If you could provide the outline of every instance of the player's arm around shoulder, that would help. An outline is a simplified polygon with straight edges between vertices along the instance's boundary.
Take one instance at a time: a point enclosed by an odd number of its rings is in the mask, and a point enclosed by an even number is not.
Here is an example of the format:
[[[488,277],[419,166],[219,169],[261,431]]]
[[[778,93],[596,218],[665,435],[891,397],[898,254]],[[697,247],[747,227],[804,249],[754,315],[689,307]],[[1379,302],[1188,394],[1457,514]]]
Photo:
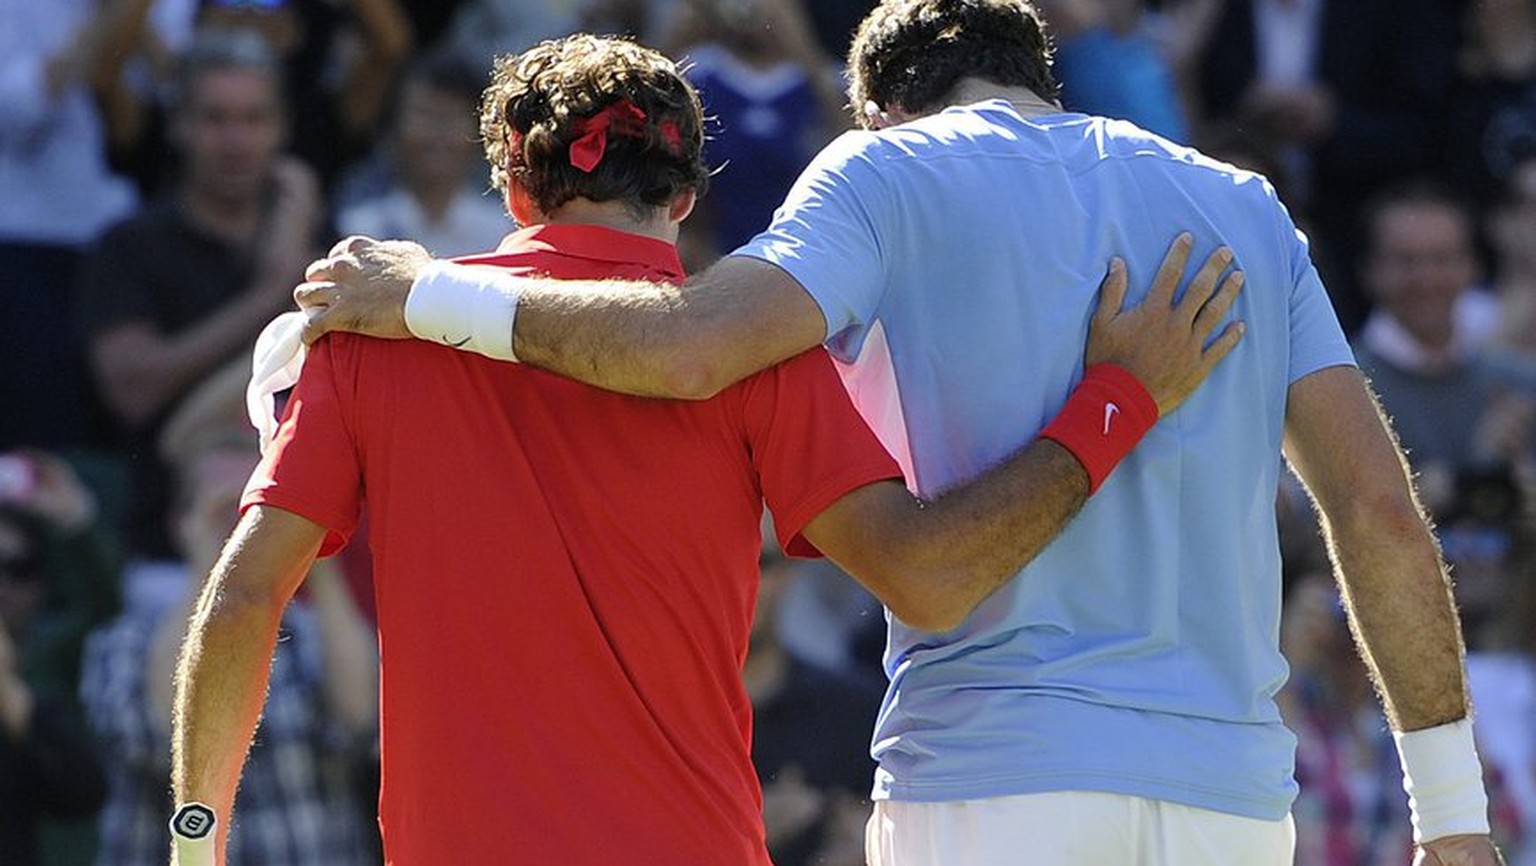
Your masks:
[[[1099,309],[1094,313],[1086,355],[1088,372],[1060,414],[1042,434],[980,477],[924,502],[893,481],[868,485],[843,496],[805,526],[806,538],[865,585],[904,623],[922,630],[940,632],[956,628],[978,604],[1032,560],[1063,529],[1095,489],[1156,421],[1184,401],[1241,339],[1241,323],[1229,323],[1217,333],[1242,286],[1241,272],[1225,273],[1233,257],[1220,249],[1204,262],[1181,297],[1177,293],[1193,241],[1186,234],[1174,242],[1143,304],[1131,310],[1122,309],[1127,284],[1123,264],[1115,263],[1102,284]]]
[[[204,804],[216,819],[217,832],[207,835],[200,860],[183,848],[179,855],[183,864],[221,862],[237,782],[264,700],[280,620],[285,606],[305,575],[325,536],[325,528],[290,512],[257,504],[244,514],[199,593],[178,662],[173,731],[173,785],[176,805]],[[213,843],[216,854],[205,846]]]
[[[418,245],[353,237],[338,244],[327,258],[313,263],[293,296],[309,317],[304,336],[307,343],[334,329],[390,338],[418,337],[502,360],[526,363],[603,388],[636,395],[705,400],[732,384],[821,343],[826,338],[826,319],[808,292],[787,273],[770,263],[743,256],[728,256],[682,286],[630,280],[575,281],[513,275],[493,269],[433,262]]]

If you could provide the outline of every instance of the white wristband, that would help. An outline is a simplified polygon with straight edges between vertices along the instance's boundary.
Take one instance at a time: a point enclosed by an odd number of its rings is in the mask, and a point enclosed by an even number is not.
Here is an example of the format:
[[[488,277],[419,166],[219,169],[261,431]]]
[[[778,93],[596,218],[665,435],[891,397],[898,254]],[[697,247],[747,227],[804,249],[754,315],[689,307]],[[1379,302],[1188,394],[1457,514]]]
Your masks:
[[[418,338],[481,354],[498,360],[517,361],[513,349],[513,329],[521,282],[520,278],[494,269],[433,261],[423,269],[413,283],[405,301],[404,314],[406,326]]]
[[[1482,769],[1475,747],[1471,719],[1465,718],[1459,721],[1407,733],[1393,732],[1404,774],[1404,788],[1409,796],[1415,843],[1419,843],[1453,835],[1487,835],[1490,831],[1487,796],[1483,786]]]

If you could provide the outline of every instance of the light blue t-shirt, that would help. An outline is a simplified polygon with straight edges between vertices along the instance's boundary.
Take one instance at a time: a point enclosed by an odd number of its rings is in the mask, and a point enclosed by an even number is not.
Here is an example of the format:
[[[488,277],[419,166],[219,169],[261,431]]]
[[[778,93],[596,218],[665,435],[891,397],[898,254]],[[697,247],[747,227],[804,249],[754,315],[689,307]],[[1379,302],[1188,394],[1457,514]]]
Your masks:
[[[1283,727],[1273,697],[1288,672],[1277,646],[1281,586],[1274,510],[1288,385],[1320,369],[1354,362],[1302,238],[1266,181],[1117,121],[1068,113],[1023,119],[1007,101],[959,107],[885,131],[847,133],[827,148],[806,171],[767,231],[736,252],[780,265],[811,292],[829,323],[828,347],[841,364],[853,399],[907,471],[910,486],[927,496],[979,474],[1028,441],[1059,410],[1081,375],[1084,342],[1099,283],[1112,255],[1127,259],[1133,304],[1141,301],[1173,237],[1187,229],[1197,238],[1192,264],[1223,243],[1233,248],[1247,284],[1234,310],[1249,326],[1245,339],[1186,404],[1155,427],[1054,543],[951,633],[923,633],[892,620],[885,665],[891,682],[874,734],[877,798],[942,801],[1060,790],[1098,790],[1144,796],[1265,819],[1280,819],[1293,799],[1293,736]]]

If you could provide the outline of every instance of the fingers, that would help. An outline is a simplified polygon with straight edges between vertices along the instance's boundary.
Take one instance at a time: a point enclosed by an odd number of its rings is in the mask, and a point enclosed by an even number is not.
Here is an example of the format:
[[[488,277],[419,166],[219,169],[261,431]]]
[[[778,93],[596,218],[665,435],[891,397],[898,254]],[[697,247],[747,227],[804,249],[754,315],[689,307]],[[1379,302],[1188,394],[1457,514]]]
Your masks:
[[[344,253],[313,261],[305,270],[305,277],[307,281],[336,281],[354,277],[361,273],[361,266],[355,257],[350,254]]]
[[[294,301],[304,311],[327,308],[338,298],[338,293],[335,283],[325,280],[311,279],[296,286],[293,292]]]
[[[381,242],[363,235],[351,235],[337,242],[328,253],[328,257],[337,257],[345,255],[355,255],[362,252],[372,246]]]
[[[1094,322],[1103,322],[1113,318],[1122,310],[1127,288],[1127,280],[1125,262],[1120,257],[1115,257],[1111,261],[1107,272],[1100,286],[1099,303],[1093,315]]]
[[[1245,333],[1247,327],[1241,322],[1234,322],[1229,324],[1217,338],[1201,352],[1201,366],[1207,371],[1212,369],[1238,345]]]
[[[1245,284],[1245,274],[1241,271],[1234,271],[1225,278],[1218,289],[1199,309],[1192,324],[1192,332],[1203,342],[1225,318]],[[1185,303],[1189,302],[1188,295],[1195,293],[1193,284],[1186,296]]]
[[[1186,321],[1193,321],[1198,313],[1209,300],[1220,276],[1232,262],[1233,254],[1229,248],[1221,247],[1207,257],[1182,297],[1178,306],[1179,312],[1185,316]]]
[[[1156,301],[1165,306],[1171,306],[1175,292],[1182,279],[1187,262],[1193,243],[1193,236],[1185,231],[1176,238],[1165,255],[1147,297],[1148,301]]]

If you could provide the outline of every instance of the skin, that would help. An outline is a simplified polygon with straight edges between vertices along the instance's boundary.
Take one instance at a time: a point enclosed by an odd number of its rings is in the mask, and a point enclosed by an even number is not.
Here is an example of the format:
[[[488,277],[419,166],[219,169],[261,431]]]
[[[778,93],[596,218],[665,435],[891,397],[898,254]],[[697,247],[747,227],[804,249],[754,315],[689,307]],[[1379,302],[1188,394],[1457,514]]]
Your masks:
[[[1285,453],[1312,490],[1328,533],[1337,576],[1360,648],[1395,730],[1415,731],[1468,717],[1462,643],[1449,584],[1436,543],[1416,499],[1400,451],[1369,390],[1354,368],[1333,368],[1305,377],[1290,388]],[[729,256],[681,289],[639,284],[531,280],[522,284],[514,330],[514,348],[520,360],[602,387],[636,394],[691,398],[706,397],[742,377],[820,343],[827,337],[825,320],[809,294],[781,269],[755,260]],[[331,257],[313,264],[294,297],[311,315],[306,340],[337,329],[388,337],[410,337],[403,320],[404,299],[425,255],[409,246],[351,238],[334,248]],[[1487,836],[1436,838],[1418,849],[1415,864],[1489,866],[1503,862]],[[1029,92],[968,79],[960,83],[954,105],[992,97],[1009,99],[1025,113],[1057,110]],[[1033,470],[1034,494],[1059,497],[1072,488],[1071,467],[1042,452]],[[1007,531],[1052,537],[1071,515],[1046,508]],[[1165,402],[1161,387],[1136,358],[1113,358],[1146,382],[1164,414],[1189,392]],[[872,126],[911,118],[898,106],[868,106]],[[1150,298],[1138,311],[1154,318],[1167,309]],[[983,543],[1007,543],[1001,533]],[[851,565],[822,545],[845,569]]]
[[[971,484],[926,501],[914,498],[899,481],[880,482],[851,491],[810,521],[804,535],[861,580],[898,616],[919,628],[938,631],[956,626],[983,599],[1012,576],[1061,530],[1088,497],[1088,477],[1074,456],[1054,441],[1037,439]],[[244,515],[199,593],[177,667],[173,744],[173,787],[177,804],[202,801],[222,817],[216,839],[217,860],[222,863],[234,793],[262,703],[280,616],[318,551],[326,528],[293,513],[258,505]],[[1174,243],[1145,303],[1133,310],[1121,309],[1126,290],[1124,266],[1111,266],[1090,331],[1088,362],[1117,361],[1137,371],[1163,406],[1182,402],[1241,338],[1242,327],[1231,324],[1216,335],[1243,283],[1234,274],[1222,278],[1231,254],[1214,255],[1198,270],[1178,303],[1173,301],[1184,274],[1192,240],[1185,235]],[[690,193],[638,224],[620,204],[576,202],[555,214],[537,214],[524,194],[514,190],[510,202],[518,215],[622,223],[627,217],[631,232],[672,237],[693,204]]]
[[[264,324],[285,307],[293,275],[301,273],[324,209],[314,173],[296,160],[281,158],[283,119],[277,80],[252,69],[219,69],[200,78],[173,124],[174,139],[186,156],[186,172],[179,194],[195,224],[234,246],[252,250],[258,264],[249,283],[232,291],[229,301],[178,332],[168,333],[150,320],[125,320],[91,337],[88,354],[107,405],[122,423],[134,428],[154,418],[189,387],[254,338]]]

